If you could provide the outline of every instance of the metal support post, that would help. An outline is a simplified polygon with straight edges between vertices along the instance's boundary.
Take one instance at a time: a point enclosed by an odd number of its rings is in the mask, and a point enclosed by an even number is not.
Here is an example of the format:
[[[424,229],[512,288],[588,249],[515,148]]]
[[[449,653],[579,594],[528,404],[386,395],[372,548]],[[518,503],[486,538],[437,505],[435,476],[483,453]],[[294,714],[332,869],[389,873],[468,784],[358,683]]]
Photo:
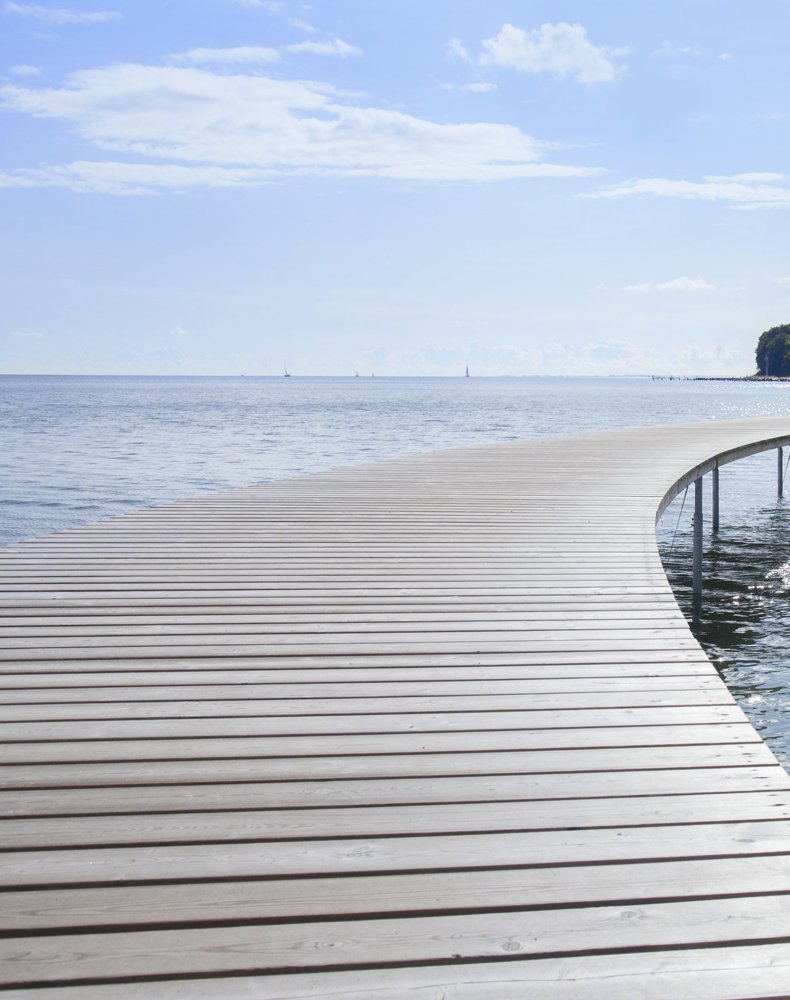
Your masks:
[[[783,498],[783,448],[780,446],[777,450],[777,489],[779,498]]]
[[[692,585],[692,595],[695,613],[699,610],[702,594],[702,562],[703,540],[703,501],[702,476],[695,479],[694,488],[693,550]]]
[[[715,535],[719,530],[719,468],[715,467],[712,471],[712,530]]]

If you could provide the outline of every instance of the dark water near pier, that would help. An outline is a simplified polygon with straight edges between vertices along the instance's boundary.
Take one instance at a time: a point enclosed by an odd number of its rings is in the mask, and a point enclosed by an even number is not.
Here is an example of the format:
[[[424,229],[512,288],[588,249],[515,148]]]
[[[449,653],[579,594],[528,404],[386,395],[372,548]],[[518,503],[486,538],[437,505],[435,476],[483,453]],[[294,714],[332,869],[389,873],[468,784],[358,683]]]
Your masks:
[[[790,771],[790,503],[777,497],[776,452],[772,452],[742,460],[720,470],[721,517],[719,534],[711,533],[710,496],[706,497],[704,516],[704,594],[694,632],[759,733],[768,741],[786,768]],[[664,565],[679,602],[689,620],[693,620],[691,593],[691,558],[693,493],[691,489],[684,508],[682,496],[676,499],[664,515],[657,532]]]
[[[790,414],[790,385],[636,379],[229,378],[0,376],[0,546],[178,497],[350,464],[440,448],[624,426]],[[747,459],[721,470],[721,531],[716,539],[706,533],[705,598],[697,635],[749,715],[786,765],[790,763],[790,505],[776,498],[776,461],[773,453]],[[664,515],[657,534],[670,579],[684,609],[690,612],[691,502],[678,498]]]

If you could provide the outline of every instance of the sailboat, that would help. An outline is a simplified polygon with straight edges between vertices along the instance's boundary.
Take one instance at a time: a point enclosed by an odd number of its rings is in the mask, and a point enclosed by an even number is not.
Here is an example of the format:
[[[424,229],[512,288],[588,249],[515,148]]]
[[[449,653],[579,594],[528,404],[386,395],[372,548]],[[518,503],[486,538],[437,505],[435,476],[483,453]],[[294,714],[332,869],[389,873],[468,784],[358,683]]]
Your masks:
[[[284,376],[282,377],[291,377],[291,376],[287,369],[287,363],[284,363]]]
[[[465,369],[465,377],[470,377],[468,364]]]

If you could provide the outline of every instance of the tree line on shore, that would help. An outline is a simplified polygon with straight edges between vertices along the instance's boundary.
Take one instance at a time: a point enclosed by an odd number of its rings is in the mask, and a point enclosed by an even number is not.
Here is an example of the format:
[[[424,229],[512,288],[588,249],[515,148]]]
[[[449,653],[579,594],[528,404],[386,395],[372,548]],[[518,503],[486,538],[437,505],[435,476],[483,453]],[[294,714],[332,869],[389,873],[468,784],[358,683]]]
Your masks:
[[[790,324],[785,324],[770,329],[761,334],[756,350],[756,356],[758,375],[766,377],[790,377]]]

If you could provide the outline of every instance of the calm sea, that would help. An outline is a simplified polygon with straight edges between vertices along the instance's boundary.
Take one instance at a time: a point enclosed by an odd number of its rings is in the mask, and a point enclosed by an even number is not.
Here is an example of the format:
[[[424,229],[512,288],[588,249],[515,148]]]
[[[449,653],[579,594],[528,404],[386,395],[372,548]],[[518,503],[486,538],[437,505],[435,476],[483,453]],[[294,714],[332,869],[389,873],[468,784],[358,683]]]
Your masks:
[[[233,378],[0,376],[0,546],[170,499],[350,464],[440,448],[624,426],[790,414],[790,385],[610,378]],[[776,497],[775,454],[767,454],[730,465],[721,471],[721,530],[716,540],[706,539],[706,595],[697,634],[749,716],[788,767],[790,760],[790,506]],[[683,608],[689,608],[691,504],[678,498],[665,514],[657,532],[667,571]]]

